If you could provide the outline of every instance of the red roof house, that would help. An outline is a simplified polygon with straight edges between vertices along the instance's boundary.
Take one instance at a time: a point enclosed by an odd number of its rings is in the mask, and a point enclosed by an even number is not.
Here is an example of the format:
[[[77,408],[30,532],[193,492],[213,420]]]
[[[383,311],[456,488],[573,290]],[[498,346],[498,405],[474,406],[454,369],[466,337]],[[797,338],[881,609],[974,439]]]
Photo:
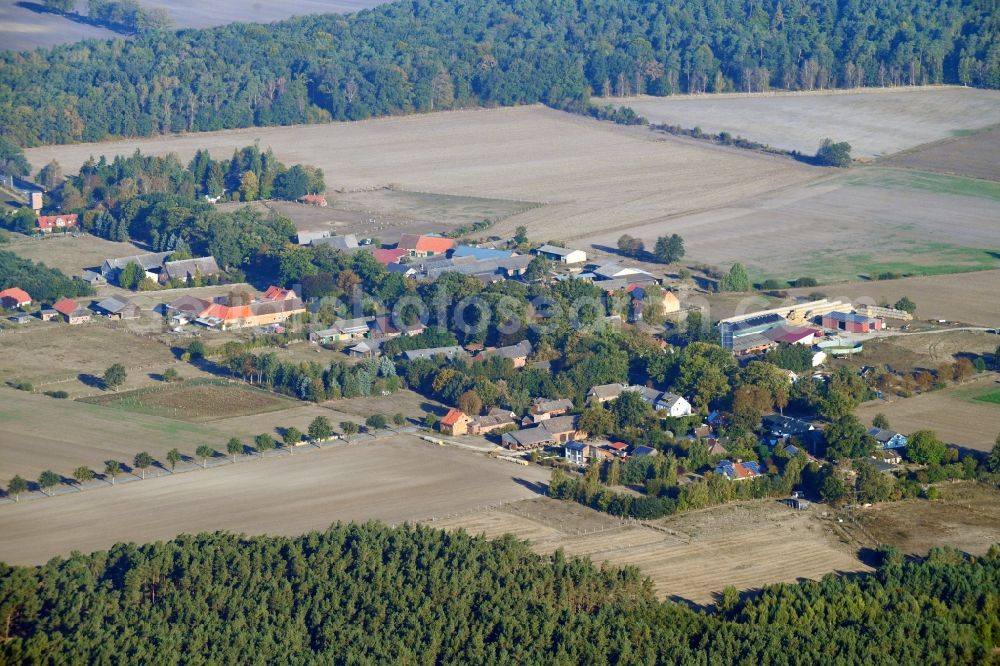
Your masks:
[[[264,293],[261,298],[262,301],[278,301],[289,300],[298,297],[294,290],[280,288],[279,287],[271,285]]]
[[[29,294],[20,288],[14,287],[0,291],[0,305],[6,308],[10,308],[27,306],[31,304],[32,300]]]
[[[442,433],[455,436],[467,434],[469,425],[472,419],[461,410],[452,408],[440,421],[440,429]]]
[[[399,263],[402,258],[409,255],[409,251],[402,248],[398,248],[388,249],[380,248],[372,251],[372,253],[377,262],[383,265]]]
[[[52,309],[62,315],[68,324],[79,324],[90,320],[91,312],[87,309],[80,306],[76,301],[64,297],[55,302]]]
[[[74,214],[68,214],[70,215],[39,216],[37,220],[37,227],[40,232],[50,232],[56,229],[69,229],[78,227],[78,215]]]

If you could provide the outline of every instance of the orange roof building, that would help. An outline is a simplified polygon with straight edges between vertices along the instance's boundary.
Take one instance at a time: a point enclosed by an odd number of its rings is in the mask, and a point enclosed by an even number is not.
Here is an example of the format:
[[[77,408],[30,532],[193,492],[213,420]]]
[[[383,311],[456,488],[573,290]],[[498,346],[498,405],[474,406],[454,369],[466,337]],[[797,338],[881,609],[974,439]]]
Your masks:
[[[401,235],[400,240],[397,245],[397,249],[402,249],[407,251],[410,256],[419,257],[425,257],[445,254],[456,247],[453,239],[436,236],[429,236],[405,233]]]
[[[452,408],[440,421],[440,429],[442,433],[454,436],[467,434],[471,421],[470,417],[460,410]]]
[[[6,308],[21,307],[27,306],[32,303],[32,299],[28,293],[17,287],[13,287],[0,291],[0,305]]]
[[[78,227],[78,215],[74,214],[68,214],[70,215],[39,216],[37,220],[37,227],[40,232],[50,232],[56,229],[74,229]]]

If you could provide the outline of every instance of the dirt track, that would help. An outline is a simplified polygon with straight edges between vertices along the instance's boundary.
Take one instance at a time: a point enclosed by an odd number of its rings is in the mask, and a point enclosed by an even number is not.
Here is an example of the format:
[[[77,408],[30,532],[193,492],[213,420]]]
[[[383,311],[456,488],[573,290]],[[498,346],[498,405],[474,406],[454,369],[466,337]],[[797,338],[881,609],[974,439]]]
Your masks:
[[[435,446],[408,435],[372,444],[360,444],[262,462],[256,461],[135,482],[81,492],[0,506],[0,561],[33,565],[78,549],[85,552],[106,548],[119,541],[145,542],[168,539],[181,533],[222,530],[238,533],[292,535],[324,528],[336,521],[377,519],[391,524],[421,520],[495,503],[531,497],[550,472],[540,467],[524,467],[451,448]]]

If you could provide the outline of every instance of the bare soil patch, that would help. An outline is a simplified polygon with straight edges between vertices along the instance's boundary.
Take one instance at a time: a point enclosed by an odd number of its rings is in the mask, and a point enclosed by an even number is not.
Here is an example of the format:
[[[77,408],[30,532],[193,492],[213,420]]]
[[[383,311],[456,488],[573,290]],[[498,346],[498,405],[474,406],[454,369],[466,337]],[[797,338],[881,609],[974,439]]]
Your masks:
[[[850,142],[854,158],[870,159],[952,136],[954,131],[980,128],[1000,122],[1000,92],[953,86],[930,86],[910,88],[865,89],[795,93],[736,94],[625,98],[610,98],[607,102],[628,106],[654,123],[665,123],[690,128],[699,127],[707,133],[726,132],[778,148],[813,154],[824,138]]]
[[[944,140],[890,157],[882,162],[886,166],[909,168],[984,179],[996,181],[1000,181],[1000,127],[994,127],[958,138]]]
[[[222,530],[251,534],[295,535],[325,528],[335,521],[380,520],[390,524],[419,521],[471,508],[532,497],[550,473],[541,467],[522,467],[469,452],[431,445],[409,435],[373,443],[334,446],[330,449],[167,476],[0,507],[0,560],[12,564],[35,565],[76,550],[87,552],[108,547],[122,541],[146,542],[168,539],[182,533]]]
[[[87,399],[89,403],[114,408],[168,417],[191,422],[204,422],[245,415],[265,413],[298,406],[295,402],[270,392],[240,384],[209,381],[211,382],[190,382],[95,397]]]
[[[991,450],[1000,431],[1000,405],[971,399],[978,394],[974,389],[994,388],[998,376],[991,373],[982,375],[967,383],[906,398],[900,398],[889,401],[874,401],[861,405],[856,411],[857,417],[867,424],[878,413],[885,414],[894,430],[909,433],[919,430],[933,430],[945,441],[967,448],[985,452]]]
[[[1000,490],[981,484],[964,482],[939,485],[942,499],[938,501],[913,500],[881,504],[860,510],[862,524],[878,543],[890,543],[910,554],[923,556],[934,546],[952,546],[970,554],[983,555],[992,544],[1000,543]]]

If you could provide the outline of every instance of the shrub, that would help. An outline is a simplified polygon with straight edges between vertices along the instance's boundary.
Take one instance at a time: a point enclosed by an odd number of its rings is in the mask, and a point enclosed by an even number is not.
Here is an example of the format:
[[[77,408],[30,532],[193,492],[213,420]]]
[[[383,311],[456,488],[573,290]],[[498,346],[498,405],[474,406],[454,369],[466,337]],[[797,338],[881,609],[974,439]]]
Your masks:
[[[46,391],[45,394],[50,397],[58,399],[66,399],[70,396],[66,391],[62,390],[57,390],[55,391]]]

